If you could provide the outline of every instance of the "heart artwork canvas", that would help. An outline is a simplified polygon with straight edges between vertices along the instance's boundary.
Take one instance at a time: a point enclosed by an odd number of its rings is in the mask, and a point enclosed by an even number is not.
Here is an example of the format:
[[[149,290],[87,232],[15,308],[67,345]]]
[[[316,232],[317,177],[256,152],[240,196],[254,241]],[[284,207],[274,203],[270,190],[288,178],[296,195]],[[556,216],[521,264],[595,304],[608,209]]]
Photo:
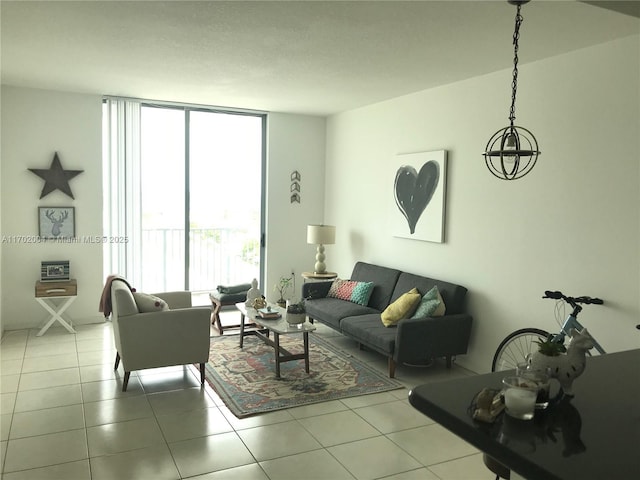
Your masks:
[[[444,239],[446,168],[447,155],[445,150],[396,155],[392,180],[392,192],[390,221],[393,235],[399,237],[442,243]]]

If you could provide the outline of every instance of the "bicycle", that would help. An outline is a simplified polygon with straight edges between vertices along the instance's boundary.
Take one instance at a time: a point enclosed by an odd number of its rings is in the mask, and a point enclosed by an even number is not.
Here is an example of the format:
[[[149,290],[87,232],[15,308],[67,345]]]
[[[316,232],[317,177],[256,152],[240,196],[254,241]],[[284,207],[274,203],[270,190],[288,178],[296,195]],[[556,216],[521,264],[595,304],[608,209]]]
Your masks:
[[[573,297],[565,296],[561,291],[545,291],[543,298],[561,300],[572,307],[572,311],[562,323],[560,333],[552,334],[542,329],[530,327],[517,330],[507,336],[498,346],[492,362],[492,372],[513,369],[520,363],[524,362],[536,347],[535,342],[544,341],[551,337],[554,342],[564,343],[566,336],[570,336],[571,328],[581,332],[584,327],[578,322],[577,318],[582,309],[581,304],[592,304],[603,305],[603,300],[587,296]],[[606,353],[602,346],[593,338],[595,350],[602,355]],[[559,312],[559,306],[556,306],[556,316]]]

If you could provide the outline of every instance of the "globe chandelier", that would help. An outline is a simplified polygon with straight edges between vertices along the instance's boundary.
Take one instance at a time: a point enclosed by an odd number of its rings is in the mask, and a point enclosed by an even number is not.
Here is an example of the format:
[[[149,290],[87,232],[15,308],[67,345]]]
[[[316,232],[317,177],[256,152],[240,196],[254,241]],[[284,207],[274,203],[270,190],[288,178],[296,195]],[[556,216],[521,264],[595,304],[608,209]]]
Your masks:
[[[520,27],[522,23],[521,6],[530,0],[508,0],[508,4],[517,5],[517,12],[515,18],[515,28],[513,36],[514,53],[512,83],[512,93],[509,119],[510,124],[493,135],[488,142],[484,154],[486,164],[490,172],[495,176],[504,180],[514,180],[524,177],[533,169],[540,154],[537,141],[532,132],[523,127],[514,125],[518,74],[518,58]]]

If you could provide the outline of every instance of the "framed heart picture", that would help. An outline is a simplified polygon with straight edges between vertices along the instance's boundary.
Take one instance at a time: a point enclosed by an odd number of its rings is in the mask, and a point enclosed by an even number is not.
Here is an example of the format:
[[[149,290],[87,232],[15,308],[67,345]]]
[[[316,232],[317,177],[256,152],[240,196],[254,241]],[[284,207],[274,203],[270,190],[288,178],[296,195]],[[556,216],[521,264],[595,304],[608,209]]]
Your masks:
[[[425,152],[397,155],[394,164],[393,176],[391,180],[390,223],[393,236],[440,243],[444,242],[447,154],[445,150]]]

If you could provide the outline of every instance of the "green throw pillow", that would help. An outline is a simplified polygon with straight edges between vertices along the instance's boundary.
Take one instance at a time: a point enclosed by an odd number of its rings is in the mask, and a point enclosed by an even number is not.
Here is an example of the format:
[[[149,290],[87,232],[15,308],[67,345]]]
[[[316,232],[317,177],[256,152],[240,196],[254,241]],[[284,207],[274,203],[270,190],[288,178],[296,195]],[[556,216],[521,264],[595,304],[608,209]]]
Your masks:
[[[417,288],[413,288],[413,289],[400,296],[397,300],[390,304],[381,314],[382,323],[387,327],[394,325],[404,318],[408,318],[413,312],[420,301],[421,296]]]
[[[422,298],[415,312],[411,318],[424,318],[432,316],[441,316],[445,315],[446,307],[437,287],[435,286],[427,292]]]

